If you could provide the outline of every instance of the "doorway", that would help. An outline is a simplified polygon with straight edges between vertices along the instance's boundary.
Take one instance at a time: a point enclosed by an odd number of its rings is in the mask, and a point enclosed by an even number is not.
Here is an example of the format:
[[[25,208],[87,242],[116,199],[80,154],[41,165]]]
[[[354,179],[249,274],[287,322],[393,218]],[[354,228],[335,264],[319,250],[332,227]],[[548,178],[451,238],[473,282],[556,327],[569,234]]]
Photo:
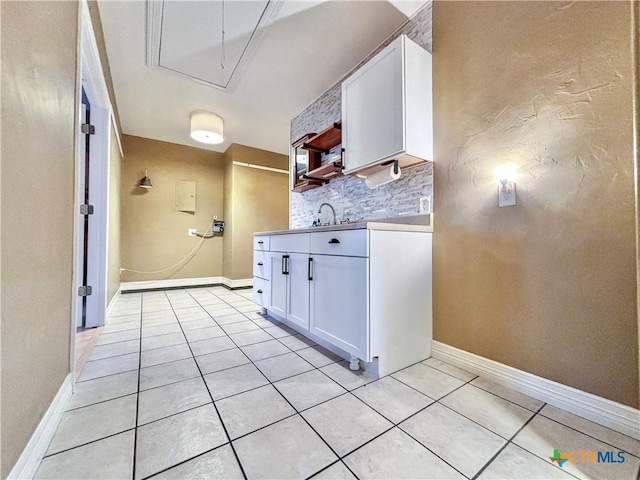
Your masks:
[[[84,88],[82,88],[81,118],[81,132],[84,137],[84,142],[83,157],[80,161],[84,166],[84,179],[83,183],[79,188],[84,191],[83,205],[87,206],[80,213],[84,218],[83,222],[82,269],[82,287],[84,287],[84,292],[80,293],[82,302],[81,312],[77,317],[77,328],[86,328],[87,324],[87,303],[88,295],[93,292],[86,287],[92,288],[88,282],[89,224],[91,215],[88,209],[90,202],[90,155],[91,133],[90,129],[91,123],[91,105]]]
[[[79,37],[79,50],[77,82],[76,174],[74,236],[73,313],[71,339],[71,368],[75,373],[80,372],[82,353],[93,346],[86,341],[87,337],[96,339],[99,332],[95,329],[104,325],[107,306],[107,249],[108,225],[109,146],[111,122],[111,107],[87,3],[80,2],[81,30]],[[95,330],[87,334],[87,329]]]

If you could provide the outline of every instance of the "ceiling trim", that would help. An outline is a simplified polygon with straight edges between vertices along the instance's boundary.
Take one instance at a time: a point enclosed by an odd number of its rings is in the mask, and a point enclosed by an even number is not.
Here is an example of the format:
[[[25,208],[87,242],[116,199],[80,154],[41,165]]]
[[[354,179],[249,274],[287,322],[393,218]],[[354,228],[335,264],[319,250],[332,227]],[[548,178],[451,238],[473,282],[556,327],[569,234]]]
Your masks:
[[[146,63],[149,68],[161,70],[180,77],[229,93],[233,92],[246,68],[258,47],[267,29],[275,20],[285,0],[269,0],[256,27],[253,31],[250,39],[226,86],[221,86],[198,77],[164,66],[160,64],[160,54],[162,30],[162,17],[165,0],[147,0],[146,5]]]

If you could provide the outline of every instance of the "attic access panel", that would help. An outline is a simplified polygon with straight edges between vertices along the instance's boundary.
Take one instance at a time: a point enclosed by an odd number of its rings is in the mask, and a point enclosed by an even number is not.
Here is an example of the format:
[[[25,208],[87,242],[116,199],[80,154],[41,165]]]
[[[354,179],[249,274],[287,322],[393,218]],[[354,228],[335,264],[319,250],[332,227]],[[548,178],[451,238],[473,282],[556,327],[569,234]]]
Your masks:
[[[147,0],[147,64],[151,67],[173,73],[221,90],[229,91],[234,87],[265,32],[267,27],[271,24],[282,4],[282,0],[263,0],[241,1],[221,0],[203,1],[159,0]],[[223,6],[225,39],[223,52],[222,43],[222,30]]]

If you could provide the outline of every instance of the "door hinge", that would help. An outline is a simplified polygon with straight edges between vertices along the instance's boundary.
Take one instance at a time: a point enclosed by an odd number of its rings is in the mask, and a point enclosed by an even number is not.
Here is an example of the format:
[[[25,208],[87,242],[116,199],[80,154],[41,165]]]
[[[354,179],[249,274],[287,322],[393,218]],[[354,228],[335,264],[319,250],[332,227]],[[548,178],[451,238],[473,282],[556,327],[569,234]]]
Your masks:
[[[92,215],[94,212],[94,206],[92,205],[87,204],[83,204],[81,205],[80,206],[80,211],[81,215]]]
[[[81,132],[84,134],[94,135],[95,133],[95,126],[87,123],[88,124],[82,124],[81,127]]]
[[[84,297],[92,294],[92,287],[90,286],[81,286],[79,287],[78,288],[78,296]]]

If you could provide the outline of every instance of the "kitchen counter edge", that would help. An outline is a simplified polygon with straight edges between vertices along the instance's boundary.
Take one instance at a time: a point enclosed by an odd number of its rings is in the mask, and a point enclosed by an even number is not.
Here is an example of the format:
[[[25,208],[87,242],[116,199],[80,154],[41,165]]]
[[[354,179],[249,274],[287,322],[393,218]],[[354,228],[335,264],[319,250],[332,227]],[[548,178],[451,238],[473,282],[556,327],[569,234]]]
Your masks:
[[[405,224],[397,223],[388,223],[372,221],[317,227],[259,232],[253,234],[257,236],[272,235],[278,235],[302,233],[324,232],[348,230],[368,229],[373,230],[398,231],[415,232],[433,232],[432,226],[428,225]]]

